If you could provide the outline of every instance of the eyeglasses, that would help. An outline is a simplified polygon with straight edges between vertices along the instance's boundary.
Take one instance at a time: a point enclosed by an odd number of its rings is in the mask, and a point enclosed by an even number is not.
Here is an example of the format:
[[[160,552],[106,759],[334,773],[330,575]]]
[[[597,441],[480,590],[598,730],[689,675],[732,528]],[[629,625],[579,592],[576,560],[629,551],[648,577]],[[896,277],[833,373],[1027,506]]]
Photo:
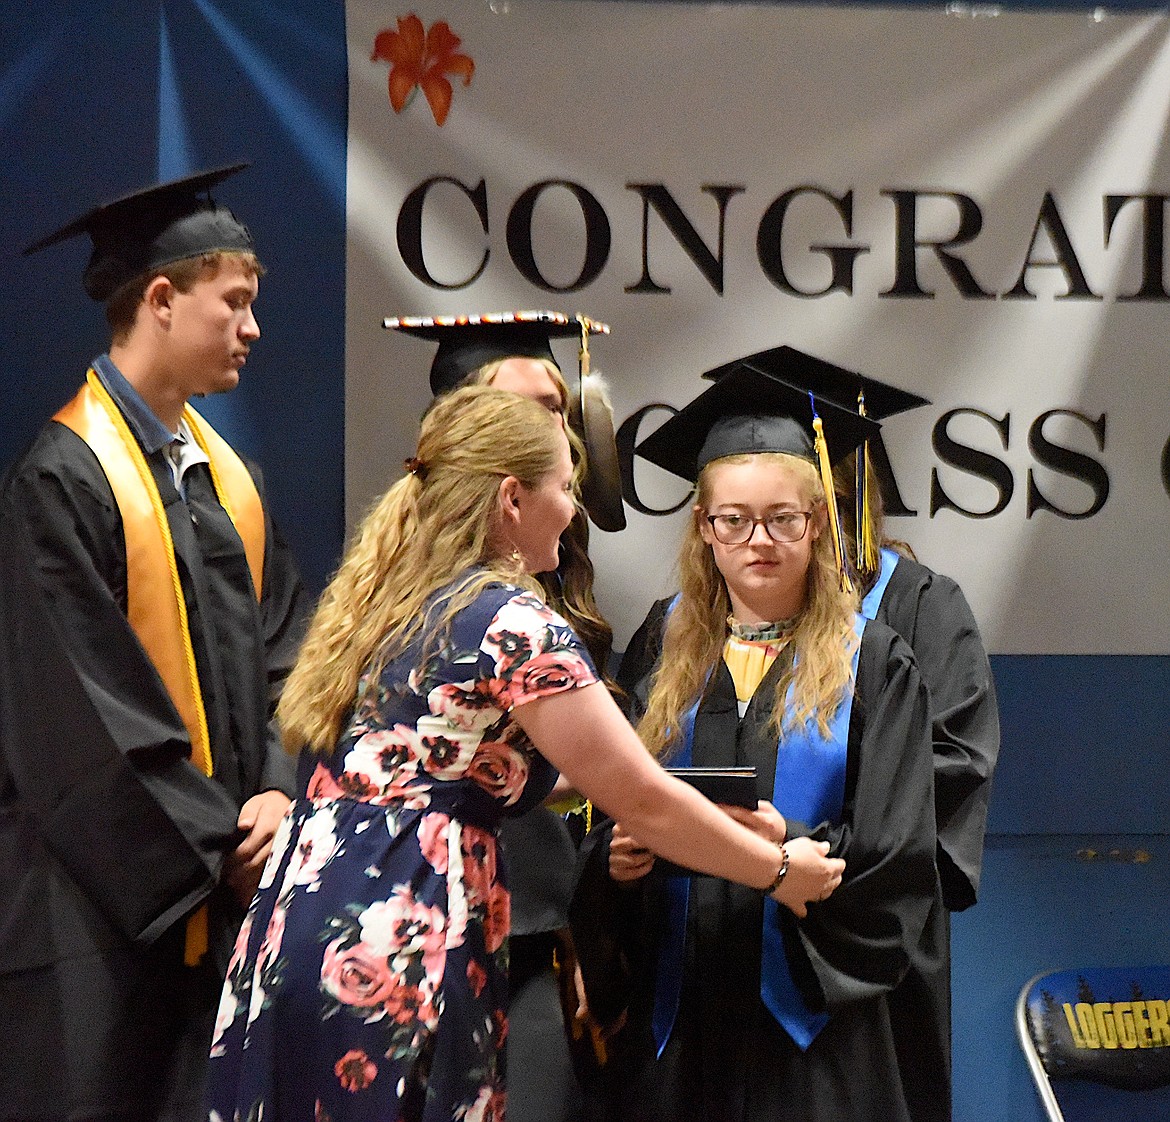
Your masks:
[[[775,543],[789,543],[800,541],[805,536],[813,511],[785,511],[759,518],[738,514],[707,515],[707,519],[717,540],[724,545],[744,544],[750,540],[757,525],[763,525],[769,538]]]

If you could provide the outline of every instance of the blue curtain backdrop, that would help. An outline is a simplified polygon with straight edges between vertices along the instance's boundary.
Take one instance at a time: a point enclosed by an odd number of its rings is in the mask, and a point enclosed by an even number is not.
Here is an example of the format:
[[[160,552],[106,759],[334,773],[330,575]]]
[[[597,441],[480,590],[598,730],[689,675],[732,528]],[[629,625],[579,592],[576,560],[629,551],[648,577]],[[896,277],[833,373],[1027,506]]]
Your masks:
[[[151,182],[245,158],[253,165],[216,192],[250,226],[267,271],[256,308],[262,334],[236,393],[203,403],[207,413],[237,447],[263,464],[274,511],[310,582],[318,590],[337,559],[343,536],[344,253],[346,70],[343,4],[313,1],[167,0],[161,4],[63,3],[6,4],[0,22],[0,182],[0,239],[5,259],[0,300],[4,324],[4,372],[0,382],[0,465],[16,456],[46,418],[72,394],[91,359],[109,340],[101,308],[86,299],[79,285],[89,240],[76,239],[25,259],[20,248],[94,205]]]

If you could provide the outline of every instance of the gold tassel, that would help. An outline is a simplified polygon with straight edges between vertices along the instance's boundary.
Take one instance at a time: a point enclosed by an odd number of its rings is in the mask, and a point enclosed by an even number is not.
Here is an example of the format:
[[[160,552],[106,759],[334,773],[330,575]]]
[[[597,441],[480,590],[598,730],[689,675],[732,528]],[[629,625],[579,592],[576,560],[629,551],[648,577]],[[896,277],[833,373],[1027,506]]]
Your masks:
[[[871,483],[873,476],[870,470],[869,441],[862,442],[856,461],[856,479],[855,498],[857,563],[860,571],[866,574],[877,572],[880,567],[880,551],[871,496]],[[864,390],[858,393],[858,411],[860,416],[867,416],[864,401]]]
[[[821,418],[817,415],[814,404],[813,409],[813,425],[815,436],[815,449],[828,511],[828,522],[840,578],[841,590],[850,593],[854,592],[854,586],[849,576],[847,559],[844,550],[843,539],[835,493],[831,466]]]
[[[585,315],[578,314],[576,318],[580,328],[579,369],[579,374],[582,381],[590,372],[589,336],[591,331],[591,322]]]

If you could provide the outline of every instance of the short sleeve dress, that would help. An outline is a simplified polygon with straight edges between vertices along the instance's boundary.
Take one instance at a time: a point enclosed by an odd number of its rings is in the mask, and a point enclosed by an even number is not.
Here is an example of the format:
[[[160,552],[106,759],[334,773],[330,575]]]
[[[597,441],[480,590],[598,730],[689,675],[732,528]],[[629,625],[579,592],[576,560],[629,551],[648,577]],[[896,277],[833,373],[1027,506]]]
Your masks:
[[[347,1122],[357,1119],[489,1122],[503,1114],[509,900],[504,870],[497,856],[496,827],[502,815],[522,813],[548,795],[557,775],[510,717],[515,706],[599,680],[588,655],[568,625],[536,596],[515,587],[492,583],[455,615],[441,642],[418,639],[369,683],[333,755],[302,758],[302,795],[285,816],[229,965],[213,1039],[207,1100],[211,1122]]]

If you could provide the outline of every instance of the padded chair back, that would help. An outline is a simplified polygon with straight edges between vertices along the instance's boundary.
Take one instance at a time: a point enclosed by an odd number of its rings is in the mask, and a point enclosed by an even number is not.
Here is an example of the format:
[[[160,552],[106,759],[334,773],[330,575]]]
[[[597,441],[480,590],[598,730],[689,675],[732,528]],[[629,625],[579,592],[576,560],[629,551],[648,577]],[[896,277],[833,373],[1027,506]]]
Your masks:
[[[1130,1118],[1150,1122],[1170,1122],[1170,966],[1087,968],[1047,972],[1034,977],[1021,989],[1016,1008],[1016,1031],[1050,1122],[1108,1122]]]

